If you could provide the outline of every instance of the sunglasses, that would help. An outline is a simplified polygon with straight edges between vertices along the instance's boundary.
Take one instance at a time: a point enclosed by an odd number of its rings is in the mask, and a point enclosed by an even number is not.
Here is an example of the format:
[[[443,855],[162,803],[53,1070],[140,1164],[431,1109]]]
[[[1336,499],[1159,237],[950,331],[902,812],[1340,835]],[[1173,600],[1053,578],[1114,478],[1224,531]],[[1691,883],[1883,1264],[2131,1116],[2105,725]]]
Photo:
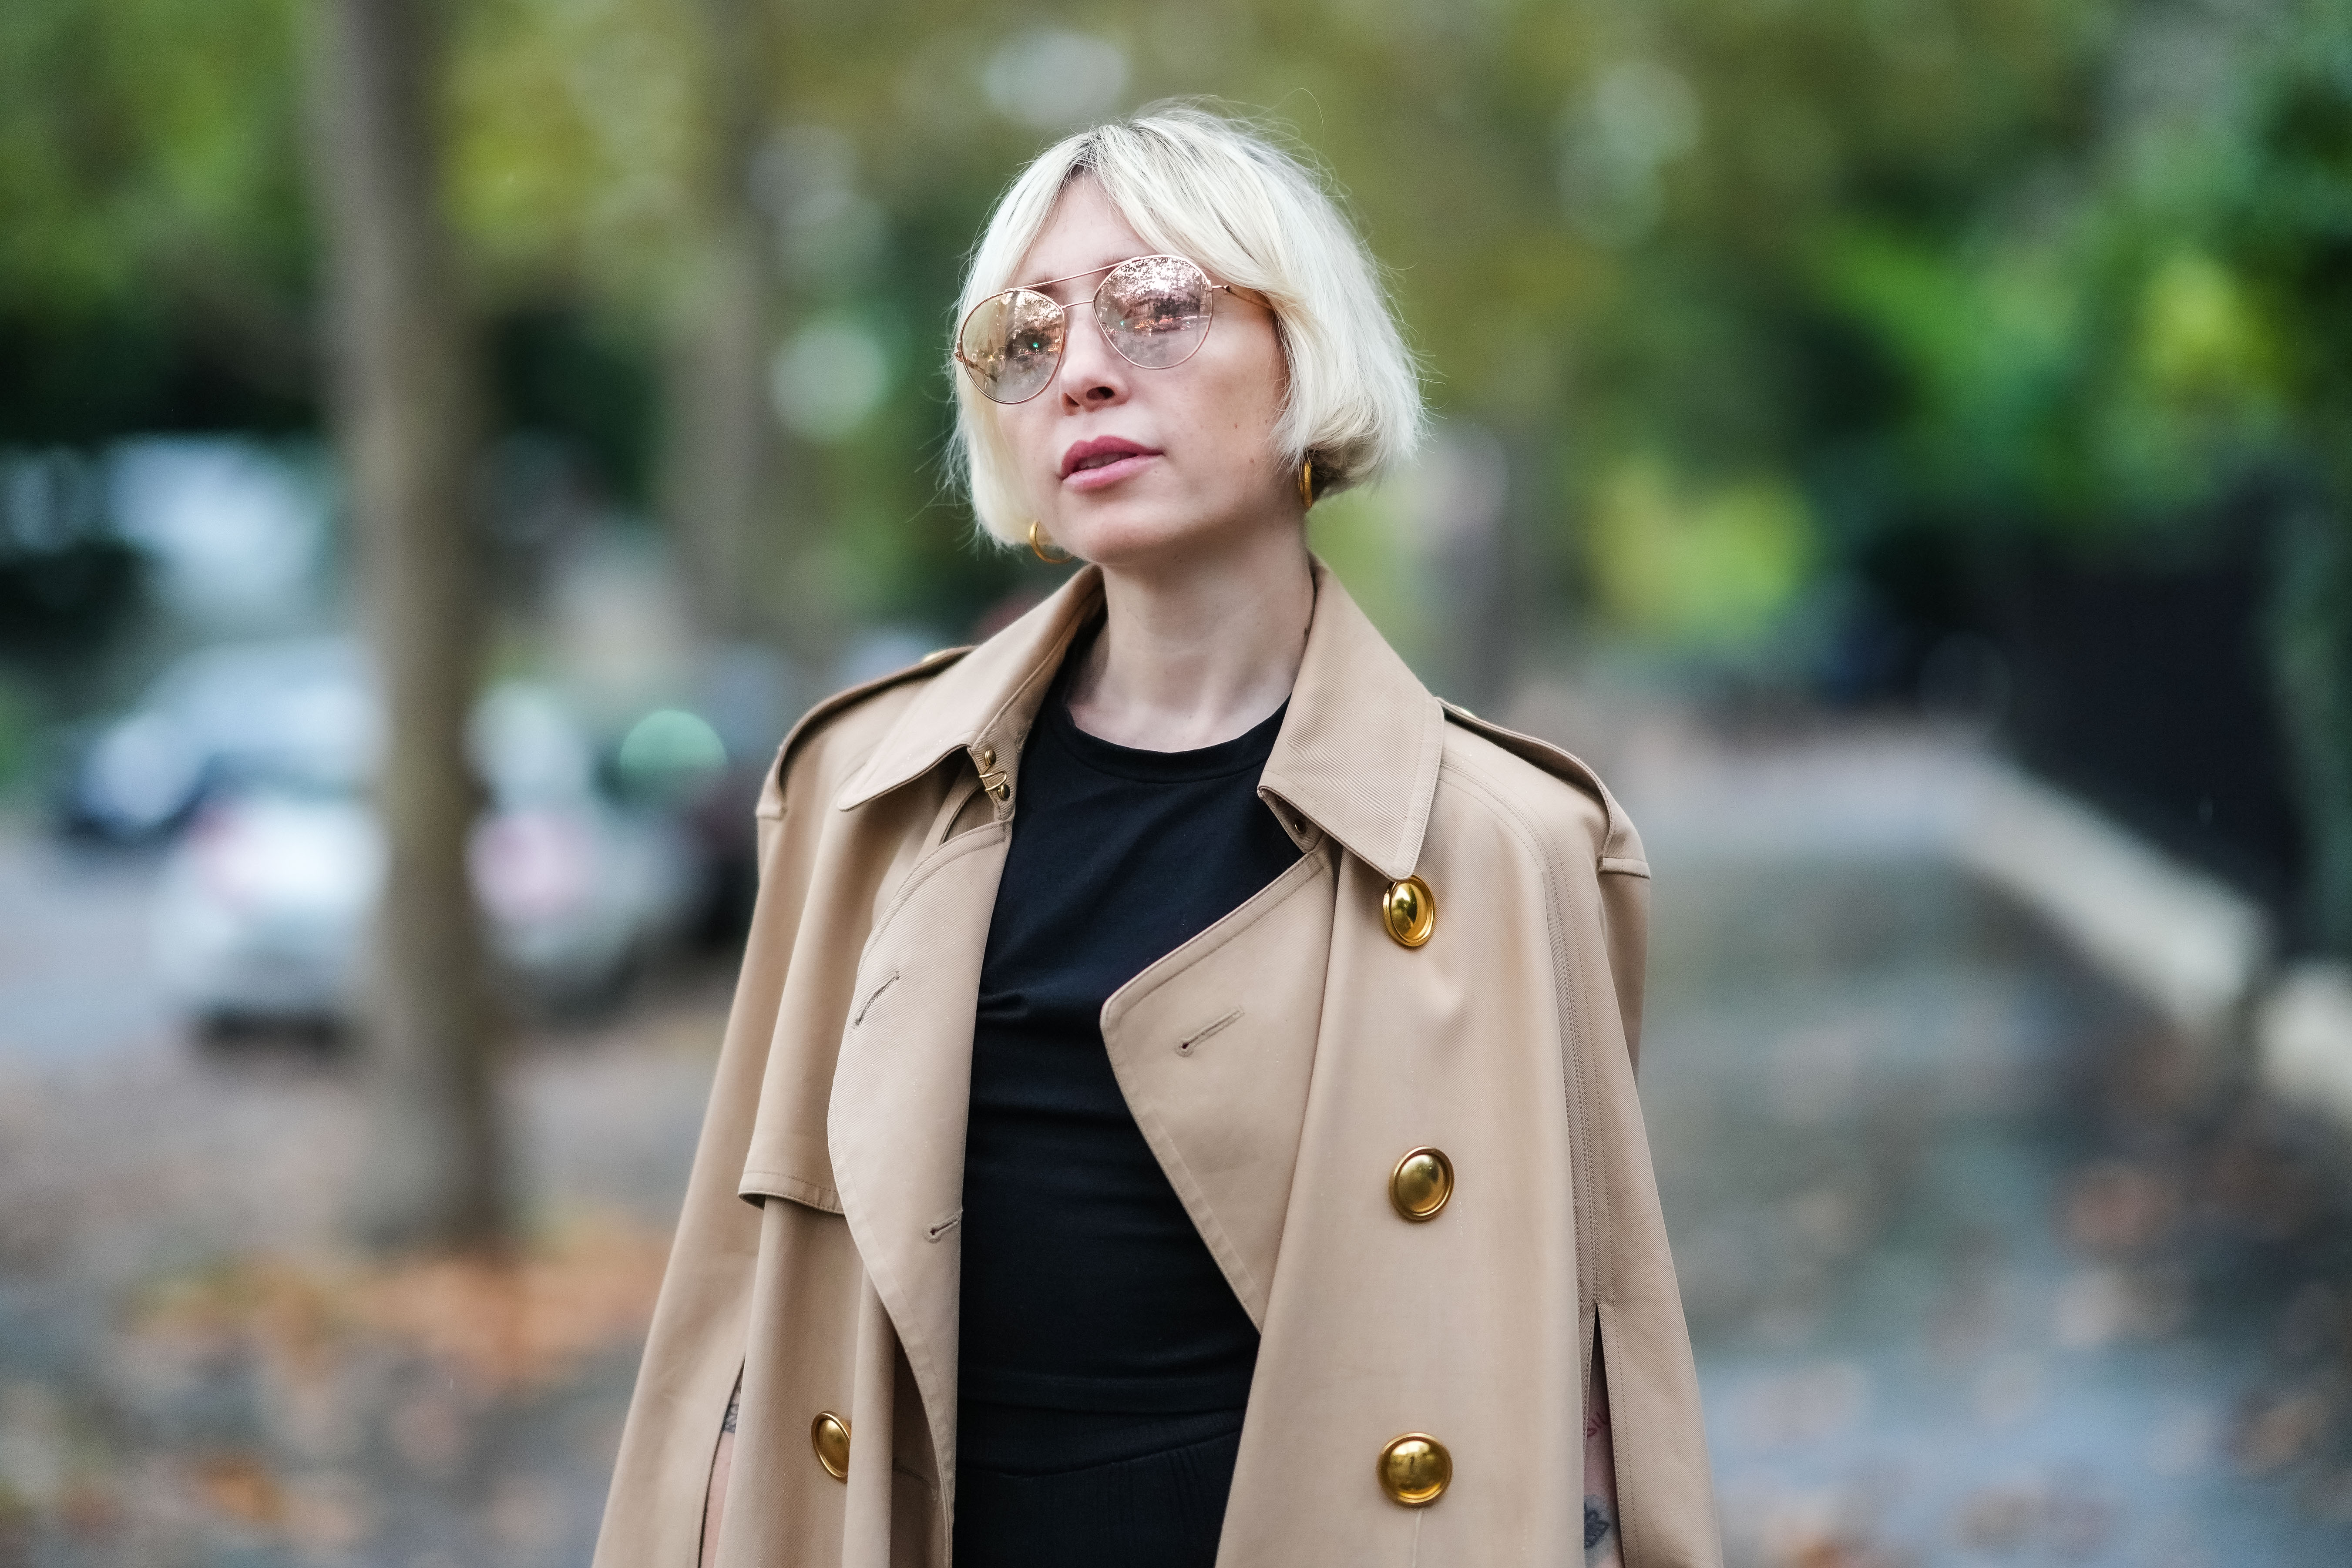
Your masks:
[[[1213,295],[1232,286],[1213,282],[1196,264],[1178,257],[1147,254],[1111,266],[1090,299],[1094,314],[1112,349],[1139,368],[1171,368],[1191,359],[1204,342],[1213,320]],[[983,395],[998,404],[1023,404],[1045,388],[1057,370],[1068,335],[1066,307],[1038,289],[1090,274],[1082,272],[1033,288],[1013,288],[982,300],[967,314],[956,336],[954,355]]]

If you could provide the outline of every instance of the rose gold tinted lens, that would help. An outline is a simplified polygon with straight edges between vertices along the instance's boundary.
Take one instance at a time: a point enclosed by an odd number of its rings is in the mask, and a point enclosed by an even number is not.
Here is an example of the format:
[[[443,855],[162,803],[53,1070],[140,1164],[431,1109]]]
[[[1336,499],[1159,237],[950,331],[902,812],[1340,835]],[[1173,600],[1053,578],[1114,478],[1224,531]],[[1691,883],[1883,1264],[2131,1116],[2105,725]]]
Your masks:
[[[1178,258],[1151,256],[1133,258],[1112,268],[1095,296],[1096,313],[1110,343],[1127,359],[1142,368],[1168,368],[1183,362],[1196,351],[1211,325],[1211,280],[1194,264]]]
[[[1030,290],[1013,289],[980,303],[967,319],[958,342],[961,356],[984,395],[1000,403],[1019,403],[1034,395],[1049,382],[1060,357],[1065,319],[1052,300]]]

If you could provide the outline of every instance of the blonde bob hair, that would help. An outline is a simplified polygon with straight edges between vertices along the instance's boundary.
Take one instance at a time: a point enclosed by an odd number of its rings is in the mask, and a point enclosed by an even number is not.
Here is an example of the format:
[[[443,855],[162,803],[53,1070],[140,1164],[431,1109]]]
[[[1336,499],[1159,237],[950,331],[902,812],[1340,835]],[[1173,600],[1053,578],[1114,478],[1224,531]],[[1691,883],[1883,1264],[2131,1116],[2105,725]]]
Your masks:
[[[1039,155],[1004,192],[974,250],[950,331],[978,302],[1018,282],[1016,268],[1050,220],[1059,195],[1073,180],[1090,174],[1129,226],[1154,250],[1190,258],[1221,281],[1255,290],[1270,302],[1287,369],[1287,393],[1272,439],[1294,465],[1312,454],[1318,498],[1376,477],[1409,457],[1420,442],[1424,419],[1416,367],[1398,329],[1376,264],[1315,173],[1263,130],[1185,104],[1167,104],[1070,136]],[[958,403],[953,458],[983,531],[1003,544],[1024,542],[1033,514],[992,403],[971,384],[950,353],[949,368]]]

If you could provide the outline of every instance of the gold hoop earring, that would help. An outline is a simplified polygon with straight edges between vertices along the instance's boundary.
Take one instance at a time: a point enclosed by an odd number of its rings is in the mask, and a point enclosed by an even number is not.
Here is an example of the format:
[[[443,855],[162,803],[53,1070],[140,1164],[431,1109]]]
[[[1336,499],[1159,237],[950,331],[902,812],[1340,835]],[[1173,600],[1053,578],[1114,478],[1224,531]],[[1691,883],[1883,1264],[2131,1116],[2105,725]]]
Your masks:
[[[1313,459],[1311,454],[1302,459],[1299,474],[1298,486],[1303,509],[1311,509],[1315,499],[1313,471]]]
[[[1027,531],[1027,541],[1034,555],[1041,561],[1050,565],[1066,563],[1075,558],[1069,553],[1048,554],[1045,547],[1041,521],[1033,519]]]

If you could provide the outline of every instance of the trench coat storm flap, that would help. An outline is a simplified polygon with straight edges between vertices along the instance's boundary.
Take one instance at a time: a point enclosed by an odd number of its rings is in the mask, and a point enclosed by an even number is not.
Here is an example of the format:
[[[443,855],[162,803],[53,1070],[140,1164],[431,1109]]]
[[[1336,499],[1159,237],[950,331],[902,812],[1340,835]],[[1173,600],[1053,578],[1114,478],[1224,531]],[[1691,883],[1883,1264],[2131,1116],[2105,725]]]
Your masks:
[[[1258,792],[1304,853],[1274,884],[1120,988],[1103,1008],[1103,1037],[1136,1121],[1263,1339],[1217,1561],[1222,1567],[1561,1568],[1582,1561],[1582,1404],[1595,1347],[1607,1361],[1624,1560],[1634,1568],[1720,1563],[1696,1379],[1634,1087],[1648,870],[1633,826],[1583,763],[1432,698],[1318,562],[1315,608],[1297,686]],[[761,879],[746,961],[604,1521],[595,1568],[694,1568],[714,1447],[740,1379],[739,1430],[717,1562],[724,1568],[947,1568],[954,1499],[961,1189],[975,1002],[984,941],[1020,791],[1022,746],[1071,637],[1100,611],[1100,577],[1091,567],[990,642],[840,695],[809,714],[786,740],[759,808]],[[1452,1483],[1431,1506],[1405,1508],[1384,1492],[1376,1461],[1391,1438],[1432,1434],[1451,1452]],[[1423,1145],[1446,1152],[1455,1184],[1442,1214],[1411,1224],[1390,1202],[1398,1157]],[[1415,875],[1434,892],[1436,929],[1417,949],[1391,939],[1381,910],[1390,883]],[[845,1480],[813,1451],[813,1425],[829,1414],[848,1428]]]

